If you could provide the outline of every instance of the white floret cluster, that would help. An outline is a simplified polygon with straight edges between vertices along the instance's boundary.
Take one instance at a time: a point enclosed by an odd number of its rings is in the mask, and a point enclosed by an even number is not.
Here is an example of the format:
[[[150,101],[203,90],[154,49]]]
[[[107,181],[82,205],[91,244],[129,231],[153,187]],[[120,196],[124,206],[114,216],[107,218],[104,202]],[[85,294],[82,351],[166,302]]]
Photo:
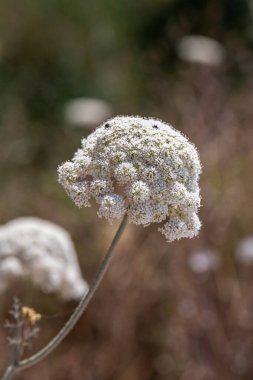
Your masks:
[[[201,170],[199,158],[196,148],[181,133],[165,123],[158,120],[138,117],[120,116],[109,120],[103,124],[86,138],[82,140],[82,147],[76,152],[72,161],[68,161],[58,167],[58,178],[68,194],[78,207],[88,207],[92,198],[99,204],[98,217],[105,217],[109,222],[122,217],[126,212],[130,223],[147,226],[151,223],[162,223],[159,229],[169,241],[186,237],[190,238],[196,235],[201,225],[197,214],[200,203],[198,180]]]
[[[38,218],[27,217],[18,218],[4,225],[0,225],[0,291],[5,291],[8,286],[15,280],[22,278],[28,278],[45,292],[58,294],[63,300],[77,299],[81,298],[84,293],[88,291],[88,286],[82,277],[73,243],[70,236],[67,231],[55,224]]]

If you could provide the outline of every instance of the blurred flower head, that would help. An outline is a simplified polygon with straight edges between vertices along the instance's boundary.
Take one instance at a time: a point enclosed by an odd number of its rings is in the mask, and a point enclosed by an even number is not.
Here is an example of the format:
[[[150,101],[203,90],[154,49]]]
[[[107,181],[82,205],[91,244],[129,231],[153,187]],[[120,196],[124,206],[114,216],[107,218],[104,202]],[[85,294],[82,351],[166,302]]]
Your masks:
[[[253,264],[253,236],[248,236],[239,242],[239,243],[236,250],[236,257],[238,260],[239,261],[245,264]]]
[[[64,112],[64,116],[65,120],[69,125],[77,127],[93,127],[102,122],[112,115],[112,111],[111,107],[108,102],[99,99],[87,98],[77,98],[79,99],[74,99],[68,102],[65,107]]]
[[[196,273],[203,273],[208,272],[208,271],[217,269],[219,267],[220,261],[217,252],[212,250],[204,249],[192,253],[189,258],[188,261],[189,266],[192,271]]]
[[[201,226],[197,214],[200,202],[198,181],[201,168],[198,154],[195,147],[184,136],[169,125],[158,120],[135,117],[122,116],[111,119],[103,124],[95,131],[82,141],[82,147],[76,153],[72,161],[68,161],[58,168],[58,179],[76,205],[80,207],[90,206],[90,201],[93,197],[99,205],[98,216],[103,217],[110,221],[120,218],[126,213],[130,222],[140,225],[147,225],[151,223],[164,223],[159,229],[166,237],[169,242],[184,237],[194,237]]]
[[[188,62],[205,64],[212,66],[219,66],[222,62],[224,58],[225,51],[221,44],[217,41],[208,37],[199,35],[188,35],[190,36],[185,36],[179,41],[178,46],[178,54],[181,59]]]
[[[27,277],[45,292],[54,292],[64,299],[78,299],[89,289],[86,283],[82,278],[77,259],[75,249],[69,234],[62,228],[50,222],[42,220],[38,218],[25,217],[16,219],[4,225],[0,226],[0,290],[4,291],[13,280],[22,277]]]

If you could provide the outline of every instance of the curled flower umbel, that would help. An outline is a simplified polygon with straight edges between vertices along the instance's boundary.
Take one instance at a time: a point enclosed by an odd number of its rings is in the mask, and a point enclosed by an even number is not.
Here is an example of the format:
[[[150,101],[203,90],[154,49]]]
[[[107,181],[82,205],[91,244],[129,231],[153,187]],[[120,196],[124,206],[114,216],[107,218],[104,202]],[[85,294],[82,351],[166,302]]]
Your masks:
[[[200,201],[198,181],[201,170],[201,166],[196,148],[181,133],[165,123],[158,120],[138,117],[119,116],[104,123],[86,138],[82,140],[82,147],[76,152],[72,161],[68,161],[58,168],[58,178],[68,194],[78,207],[85,207],[90,206],[90,201],[93,197],[99,205],[98,216],[104,217],[110,222],[121,217],[127,212],[129,222],[145,226],[152,223],[160,223],[160,230],[169,242],[186,236],[190,238],[197,234],[201,224],[197,215]]]

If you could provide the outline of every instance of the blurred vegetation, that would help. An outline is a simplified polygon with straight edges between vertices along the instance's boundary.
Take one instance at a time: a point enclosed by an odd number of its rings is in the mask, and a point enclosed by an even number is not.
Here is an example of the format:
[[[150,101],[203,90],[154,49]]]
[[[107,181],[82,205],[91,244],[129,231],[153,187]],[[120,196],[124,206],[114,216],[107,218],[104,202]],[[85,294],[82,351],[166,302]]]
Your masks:
[[[252,125],[253,109],[253,5],[252,0],[143,0],[102,1],[10,0],[0,3],[0,153],[1,189],[0,222],[4,223],[15,217],[33,215],[53,221],[67,228],[75,241],[84,276],[90,281],[93,277],[99,260],[113,234],[114,228],[97,219],[96,207],[78,211],[57,183],[56,168],[63,160],[70,159],[80,144],[80,139],[92,130],[85,128],[71,128],[64,119],[63,110],[68,101],[81,97],[92,97],[106,100],[112,105],[115,114],[137,114],[161,118],[185,133],[198,146],[203,164],[202,187],[203,206],[201,212],[203,227],[199,238],[167,245],[154,226],[144,229],[130,227],[106,278],[88,311],[73,332],[50,359],[16,377],[20,379],[60,379],[181,380],[247,380],[252,378],[253,324],[252,266],[239,265],[235,257],[236,246],[241,239],[253,233]],[[184,62],[178,57],[177,46],[182,37],[193,34],[206,36],[217,40],[226,51],[225,61],[218,67]],[[44,316],[39,347],[55,334],[74,305],[63,305],[36,290],[29,300]],[[194,273],[188,265],[188,258],[195,249],[217,249],[220,259],[220,268],[203,273]],[[6,315],[13,294],[23,295],[29,302],[26,289],[17,286],[1,299],[2,321]],[[6,359],[5,336],[1,329],[0,357]],[[46,318],[54,313],[57,317]]]
[[[194,0],[190,2],[186,0],[166,0],[153,1],[149,0],[116,2],[112,1],[43,1],[27,1],[20,2],[12,0],[1,4],[1,21],[0,25],[1,41],[1,70],[0,74],[1,92],[1,110],[5,109],[15,100],[21,102],[30,120],[47,124],[61,120],[61,108],[68,99],[80,96],[101,96],[114,102],[115,106],[130,107],[131,103],[145,105],[145,98],[151,94],[144,92],[148,90],[147,76],[156,73],[173,75],[179,62],[176,58],[175,46],[180,37],[189,34],[202,34],[216,39],[225,45],[231,52],[229,66],[234,67],[243,74],[245,70],[239,56],[232,55],[234,49],[249,49],[248,55],[252,46],[252,16],[248,2],[244,0],[221,0],[210,1]]]

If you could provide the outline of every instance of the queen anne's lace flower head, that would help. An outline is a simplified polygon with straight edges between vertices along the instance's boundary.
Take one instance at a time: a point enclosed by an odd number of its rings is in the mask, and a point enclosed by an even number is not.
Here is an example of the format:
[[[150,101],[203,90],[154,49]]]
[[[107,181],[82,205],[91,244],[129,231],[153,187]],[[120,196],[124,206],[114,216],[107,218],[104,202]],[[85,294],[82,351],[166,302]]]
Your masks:
[[[184,237],[194,237],[201,226],[197,214],[200,202],[198,181],[201,167],[198,154],[195,147],[179,132],[169,125],[158,120],[136,117],[120,116],[112,119],[103,124],[85,139],[82,140],[82,147],[76,153],[72,161],[68,161],[58,168],[59,181],[77,206],[82,207],[90,206],[90,201],[93,197],[100,206],[98,213],[99,217],[104,217],[110,221],[121,218],[124,213],[128,214],[129,221],[135,224],[147,225],[151,223],[163,223],[159,229],[166,237],[169,242]]]
[[[53,223],[42,220],[38,218],[25,217],[16,219],[4,225],[0,226],[0,291],[4,291],[14,279],[24,277],[28,278],[45,292],[54,292],[64,299],[79,299],[88,289],[87,283],[82,278],[77,259],[73,243],[67,231]]]

